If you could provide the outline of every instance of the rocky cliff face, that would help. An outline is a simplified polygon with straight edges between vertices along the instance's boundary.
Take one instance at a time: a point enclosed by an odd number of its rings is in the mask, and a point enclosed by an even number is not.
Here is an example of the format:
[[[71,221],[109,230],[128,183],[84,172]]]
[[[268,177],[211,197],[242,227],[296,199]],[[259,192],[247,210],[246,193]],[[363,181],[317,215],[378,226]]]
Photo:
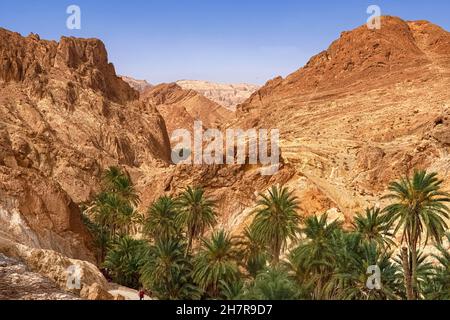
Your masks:
[[[104,45],[101,41],[93,39],[62,38],[60,42],[40,40],[36,34],[24,37],[0,28],[0,221],[0,237],[8,238],[28,246],[58,251],[71,257],[94,261],[89,249],[89,238],[82,224],[79,210],[76,204],[88,200],[97,189],[101,171],[112,164],[132,168],[143,164],[166,165],[170,159],[169,141],[164,121],[155,107],[138,100],[139,94],[116,76],[113,65],[109,63]]]
[[[51,281],[38,273],[29,270],[27,266],[19,260],[10,258],[0,254],[0,300],[78,300],[77,296],[66,292],[62,290]]]
[[[156,107],[163,117],[166,123],[169,135],[175,130],[180,129],[192,130],[194,125],[194,121],[202,121],[204,128],[215,128],[221,126],[234,116],[230,111],[193,90],[185,90],[175,83],[169,84],[161,84],[148,89],[142,93],[141,100],[145,101]]]
[[[221,223],[235,229],[229,218],[238,216],[244,208],[251,205],[257,191],[261,191],[273,183],[286,180],[289,175],[289,168],[276,178],[260,177],[258,168],[217,166],[211,167],[173,166],[170,162],[170,142],[164,117],[170,130],[181,128],[191,129],[194,120],[202,120],[206,128],[224,123],[232,113],[193,90],[184,90],[175,84],[161,85],[150,89],[139,98],[139,94],[115,74],[114,67],[108,61],[103,43],[94,39],[62,38],[60,42],[40,40],[36,34],[25,37],[1,28],[0,35],[0,252],[25,263],[30,272],[44,275],[63,289],[67,278],[66,269],[70,264],[80,265],[87,276],[83,284],[83,292],[88,295],[98,287],[106,286],[106,281],[91,262],[96,262],[90,249],[91,239],[82,222],[78,204],[90,200],[98,190],[102,171],[112,165],[121,166],[130,173],[142,196],[142,212],[155,199],[164,194],[176,194],[189,184],[204,185],[219,202]],[[8,260],[8,274],[13,273],[15,264]]]
[[[237,106],[249,98],[259,87],[252,84],[228,84],[214,83],[205,81],[193,80],[181,80],[176,82],[181,88],[188,90],[193,90],[203,95],[209,99],[219,104],[232,111],[235,111]]]
[[[288,163],[294,165],[301,179],[290,182],[298,191],[305,206],[321,211],[330,210],[344,215],[348,222],[355,212],[370,204],[374,205],[390,180],[404,174],[410,174],[414,168],[427,168],[438,172],[448,183],[450,164],[448,138],[448,115],[450,104],[450,34],[441,28],[426,21],[407,22],[393,17],[383,17],[381,30],[370,30],[365,26],[344,33],[325,51],[314,57],[302,68],[285,78],[277,78],[270,81],[239,107],[237,120],[232,126],[273,128],[280,128],[283,141],[283,155]]]
[[[24,37],[0,28],[0,253],[25,261],[30,271],[44,274],[58,284],[65,283],[64,271],[68,264],[80,263],[89,275],[85,291],[89,296],[104,280],[94,266],[89,237],[82,223],[78,204],[88,200],[98,191],[100,174],[108,166],[119,165],[128,171],[141,194],[143,212],[152,201],[164,194],[175,195],[188,185],[203,185],[210,196],[218,201],[219,225],[235,232],[240,231],[248,220],[258,194],[275,184],[285,184],[295,190],[301,201],[302,213],[311,214],[326,212],[350,222],[354,213],[369,205],[375,205],[389,181],[418,167],[429,168],[444,177],[450,190],[450,148],[450,34],[429,22],[405,22],[398,18],[384,17],[381,30],[369,30],[364,26],[345,33],[324,52],[312,58],[308,64],[285,79],[277,78],[269,82],[239,107],[235,118],[221,106],[193,90],[186,90],[175,84],[165,84],[148,89],[140,95],[115,74],[114,68],[108,61],[104,46],[99,40],[63,38],[58,42],[40,40],[36,35]],[[190,129],[194,120],[202,120],[205,127],[280,129],[282,137],[282,166],[275,176],[261,176],[260,167],[251,165],[175,166],[170,163],[170,131],[180,128]],[[14,263],[8,260],[5,265],[14,269]]]
[[[121,79],[127,83],[134,89],[139,92],[142,93],[147,90],[153,87],[153,85],[152,85],[145,80],[139,80],[129,77],[125,76],[121,76]]]

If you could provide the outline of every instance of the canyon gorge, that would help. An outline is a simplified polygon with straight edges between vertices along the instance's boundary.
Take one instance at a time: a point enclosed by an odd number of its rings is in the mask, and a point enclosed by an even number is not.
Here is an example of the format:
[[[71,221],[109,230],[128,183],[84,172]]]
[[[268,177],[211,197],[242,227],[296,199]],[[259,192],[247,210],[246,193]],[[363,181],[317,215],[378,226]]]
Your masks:
[[[117,166],[125,170],[135,184],[141,199],[138,210],[144,213],[151,203],[163,195],[176,196],[188,186],[203,186],[208,196],[217,201],[218,225],[234,234],[240,234],[249,223],[258,196],[274,185],[288,186],[299,199],[301,215],[308,216],[329,212],[329,217],[350,225],[355,214],[370,206],[385,206],[388,200],[380,200],[385,193],[388,183],[417,169],[427,169],[439,174],[445,190],[450,190],[450,33],[435,24],[425,21],[405,21],[399,18],[385,16],[380,30],[369,30],[365,25],[344,33],[324,51],[315,56],[303,67],[284,78],[274,78],[261,87],[247,84],[223,85],[199,81],[183,81],[155,85],[117,75],[113,64],[109,61],[105,46],[100,40],[63,37],[59,42],[43,40],[36,34],[25,36],[0,28],[0,282],[12,283],[15,274],[26,274],[43,293],[40,297],[28,289],[21,298],[74,299],[122,299],[125,294],[107,281],[99,270],[93,251],[93,240],[82,220],[81,206],[90,202],[99,191],[102,172],[110,166]],[[205,128],[280,129],[281,167],[273,176],[261,176],[259,165],[174,165],[171,160],[171,133],[178,128],[191,129],[195,120],[201,120]],[[77,265],[82,271],[82,287],[72,292],[66,291],[67,267]],[[0,298],[17,298],[22,284],[4,294],[0,283]]]

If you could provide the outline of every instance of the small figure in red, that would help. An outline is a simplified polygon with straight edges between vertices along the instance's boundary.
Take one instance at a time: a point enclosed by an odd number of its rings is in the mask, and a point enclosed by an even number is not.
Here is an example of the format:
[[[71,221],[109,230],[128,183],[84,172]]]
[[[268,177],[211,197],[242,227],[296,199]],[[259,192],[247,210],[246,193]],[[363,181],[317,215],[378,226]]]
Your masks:
[[[144,300],[145,296],[145,290],[142,288],[141,288],[138,294],[139,294],[139,298],[140,300]]]

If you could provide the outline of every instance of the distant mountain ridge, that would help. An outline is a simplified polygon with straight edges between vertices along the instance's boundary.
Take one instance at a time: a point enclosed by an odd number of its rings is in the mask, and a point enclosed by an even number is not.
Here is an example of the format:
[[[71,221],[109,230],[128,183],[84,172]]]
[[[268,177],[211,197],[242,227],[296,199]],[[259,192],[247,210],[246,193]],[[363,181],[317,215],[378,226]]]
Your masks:
[[[121,76],[122,80],[129,84],[132,88],[141,93],[148,89],[153,87],[153,85],[149,83],[145,80],[139,80],[129,77],[125,76]]]
[[[181,88],[189,90],[195,90],[209,99],[223,106],[232,111],[235,111],[236,107],[250,97],[259,87],[256,85],[243,83],[239,84],[226,84],[195,80],[181,80],[176,82]]]

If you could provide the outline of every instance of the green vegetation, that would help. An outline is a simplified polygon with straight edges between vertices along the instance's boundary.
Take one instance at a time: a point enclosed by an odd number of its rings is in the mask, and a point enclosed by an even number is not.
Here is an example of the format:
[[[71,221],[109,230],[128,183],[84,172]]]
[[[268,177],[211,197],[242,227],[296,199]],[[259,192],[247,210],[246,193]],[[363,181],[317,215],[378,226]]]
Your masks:
[[[449,218],[450,211],[446,204],[450,199],[441,189],[442,182],[433,174],[418,170],[412,177],[405,177],[389,185],[389,193],[384,199],[391,201],[385,209],[369,208],[363,213],[356,214],[352,225],[347,225],[330,219],[327,214],[305,217],[300,213],[298,200],[293,196],[293,191],[283,187],[273,187],[265,194],[261,195],[252,213],[253,221],[240,235],[235,236],[217,227],[215,204],[200,187],[189,187],[177,197],[162,196],[149,206],[145,219],[138,213],[139,197],[129,176],[114,166],[105,172],[102,190],[84,210],[84,221],[93,236],[100,264],[114,281],[133,288],[145,287],[158,299],[244,299],[267,300],[324,299],[390,300],[405,299],[450,299],[450,254],[448,247],[450,236],[445,220]],[[427,255],[422,251],[431,240],[434,246],[433,254]]]

